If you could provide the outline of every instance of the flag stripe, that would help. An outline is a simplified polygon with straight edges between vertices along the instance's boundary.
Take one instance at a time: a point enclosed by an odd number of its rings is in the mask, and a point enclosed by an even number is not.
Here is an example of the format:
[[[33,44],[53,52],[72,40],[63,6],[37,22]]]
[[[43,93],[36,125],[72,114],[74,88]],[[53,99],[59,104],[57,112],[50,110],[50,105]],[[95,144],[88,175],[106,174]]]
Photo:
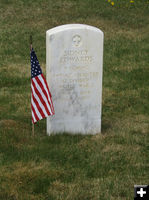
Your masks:
[[[38,91],[34,83],[33,82],[31,87],[32,89],[32,93],[34,97],[38,103],[43,112],[43,117],[46,116],[47,117],[49,113],[46,105]]]
[[[41,95],[37,88],[35,83],[32,81],[32,84],[34,88],[35,92],[40,100],[45,109],[47,114],[50,115],[50,113],[48,109],[47,105],[44,99],[43,98],[42,93]]]
[[[42,73],[41,75],[38,76],[44,86],[45,89],[49,99],[51,98],[51,94],[48,89],[48,86],[44,77]],[[50,101],[50,103],[51,103],[51,102]]]
[[[44,100],[45,101],[47,106],[50,113],[51,115],[52,113],[49,102],[48,97],[43,86],[42,85],[42,84],[38,78],[37,76],[36,79],[33,79],[34,83],[35,83],[37,88],[39,92],[42,96]]]
[[[40,86],[37,82],[37,77],[32,80],[35,82],[33,82],[36,89],[36,94],[37,92],[38,96],[42,102],[46,109],[49,116],[51,114],[50,111],[50,109],[47,98],[45,96],[42,90],[42,86],[41,88]]]
[[[37,88],[38,87],[32,79],[32,84],[36,93],[38,96],[46,111],[49,116],[50,114],[47,103],[46,102],[43,97],[42,92],[41,94]],[[36,88],[36,86],[37,86],[37,87]]]
[[[34,123],[39,120],[39,119],[33,106],[31,102],[31,107],[36,120]]]
[[[33,102],[33,97],[31,101],[31,102],[36,114],[37,114],[38,118],[41,119],[42,119],[42,117],[34,101]]]
[[[49,101],[50,99],[48,96],[48,95],[46,91],[47,89],[45,85],[44,86],[44,82],[40,74],[37,79],[36,79],[39,85],[43,85],[42,92],[43,92],[45,96],[48,101],[49,107],[50,105],[50,111],[51,109],[51,102]]]
[[[51,106],[50,105],[53,115],[54,113],[54,109],[52,100],[52,96],[49,90],[49,88],[45,79],[42,73],[40,76],[39,74],[39,78],[44,86],[45,89],[48,96],[49,101],[50,99],[50,104]]]
[[[33,110],[32,111],[32,122],[35,123],[36,121],[36,119],[34,115]]]
[[[42,117],[43,119],[45,115],[42,110],[39,103],[36,99],[34,95],[32,93],[32,98],[34,102],[35,103],[38,110]]]

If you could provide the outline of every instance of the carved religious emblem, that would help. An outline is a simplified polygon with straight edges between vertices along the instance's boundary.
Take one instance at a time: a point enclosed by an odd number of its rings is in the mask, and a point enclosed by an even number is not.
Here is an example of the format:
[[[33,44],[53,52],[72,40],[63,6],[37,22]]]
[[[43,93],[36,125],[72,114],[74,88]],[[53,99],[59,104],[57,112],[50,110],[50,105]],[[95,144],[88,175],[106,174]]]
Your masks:
[[[75,47],[79,47],[81,44],[81,37],[78,35],[74,35],[76,36],[73,36],[72,40]]]

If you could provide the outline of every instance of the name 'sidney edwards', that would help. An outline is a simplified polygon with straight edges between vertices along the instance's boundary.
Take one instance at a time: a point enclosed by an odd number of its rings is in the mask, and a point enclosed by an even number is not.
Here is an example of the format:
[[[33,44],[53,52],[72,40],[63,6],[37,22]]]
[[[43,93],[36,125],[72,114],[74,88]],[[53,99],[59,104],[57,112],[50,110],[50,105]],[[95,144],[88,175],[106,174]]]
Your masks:
[[[84,49],[85,50],[65,50],[63,55],[60,59],[60,63],[75,62],[85,62],[89,63],[92,62],[93,58],[92,56],[88,55],[88,50]]]

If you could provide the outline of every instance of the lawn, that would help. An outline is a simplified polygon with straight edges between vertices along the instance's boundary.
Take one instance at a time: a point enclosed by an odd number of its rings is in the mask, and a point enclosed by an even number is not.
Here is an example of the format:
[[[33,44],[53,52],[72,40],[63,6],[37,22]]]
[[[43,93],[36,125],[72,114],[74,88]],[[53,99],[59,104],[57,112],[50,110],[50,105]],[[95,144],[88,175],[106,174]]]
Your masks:
[[[126,0],[42,0],[0,0],[0,200],[130,200],[134,198],[134,185],[145,184],[149,184],[149,33],[149,0],[136,0],[132,1]],[[80,135],[72,135],[66,134],[46,136],[46,120],[44,119],[38,122],[35,127],[35,136],[32,138],[32,130],[30,104],[30,57],[29,36],[33,35],[33,45],[45,76],[46,54],[45,35],[47,30],[56,26],[71,23],[78,23],[91,25],[101,29],[104,33],[103,93],[102,104],[102,130],[101,134],[84,136]]]

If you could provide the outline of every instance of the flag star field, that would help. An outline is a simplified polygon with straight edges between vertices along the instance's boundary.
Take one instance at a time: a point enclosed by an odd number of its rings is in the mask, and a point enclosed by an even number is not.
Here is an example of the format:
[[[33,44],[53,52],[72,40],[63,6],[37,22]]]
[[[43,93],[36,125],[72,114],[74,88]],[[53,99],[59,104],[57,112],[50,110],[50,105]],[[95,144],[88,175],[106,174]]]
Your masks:
[[[41,74],[42,74],[42,69],[41,71],[40,65],[38,61],[37,57],[34,50],[32,48],[31,55],[31,78],[32,78]]]

